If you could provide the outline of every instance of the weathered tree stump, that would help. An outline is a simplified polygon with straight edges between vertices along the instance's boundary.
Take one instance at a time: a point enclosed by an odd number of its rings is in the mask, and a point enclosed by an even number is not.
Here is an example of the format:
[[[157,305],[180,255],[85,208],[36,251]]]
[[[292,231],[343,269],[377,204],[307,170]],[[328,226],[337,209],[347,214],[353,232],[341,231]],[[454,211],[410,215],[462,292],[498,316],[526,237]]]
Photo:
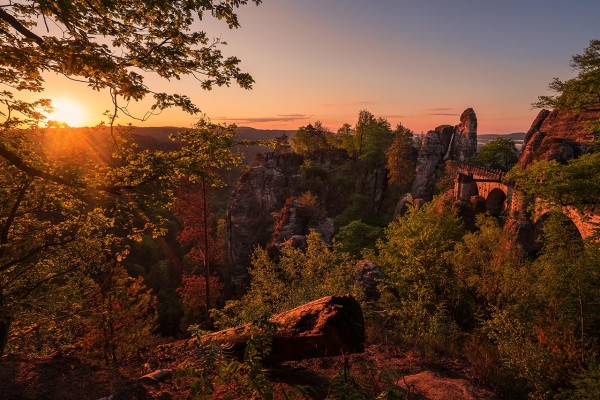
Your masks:
[[[264,362],[271,363],[360,352],[364,350],[365,331],[363,314],[360,305],[351,295],[325,297],[273,316],[270,320],[279,326],[273,336],[272,349],[269,355],[264,358]],[[219,344],[235,357],[242,358],[248,341],[251,337],[252,331],[252,324],[246,324],[205,335],[200,338],[200,342]]]

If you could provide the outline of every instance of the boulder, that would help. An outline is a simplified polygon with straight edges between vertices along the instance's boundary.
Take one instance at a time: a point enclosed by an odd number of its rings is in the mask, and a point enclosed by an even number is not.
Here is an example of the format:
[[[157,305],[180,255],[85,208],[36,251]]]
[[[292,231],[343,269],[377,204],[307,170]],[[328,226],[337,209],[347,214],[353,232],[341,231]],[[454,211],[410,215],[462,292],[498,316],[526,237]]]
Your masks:
[[[272,352],[263,359],[269,363],[354,353],[364,351],[365,331],[363,312],[359,304],[350,294],[341,296],[327,296],[273,316],[269,320],[278,326],[272,336]],[[250,324],[246,324],[205,335],[200,338],[200,342],[221,345],[227,353],[239,358],[243,357],[248,341],[252,338],[254,326]]]

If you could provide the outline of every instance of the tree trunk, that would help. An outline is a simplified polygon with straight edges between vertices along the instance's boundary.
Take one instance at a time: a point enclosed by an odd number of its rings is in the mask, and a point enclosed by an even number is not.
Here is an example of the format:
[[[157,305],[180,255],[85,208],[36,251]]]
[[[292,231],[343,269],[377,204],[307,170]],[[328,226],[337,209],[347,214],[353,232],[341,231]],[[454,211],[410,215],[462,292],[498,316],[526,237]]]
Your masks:
[[[273,337],[272,352],[262,361],[274,363],[291,360],[298,360],[308,358],[330,356],[364,351],[365,330],[362,311],[357,301],[350,295],[342,296],[328,296],[273,316],[270,321],[279,325]],[[239,358],[243,358],[244,351],[251,334],[251,323],[205,335],[200,338],[201,342],[221,345],[226,352]]]
[[[2,292],[0,289],[0,359],[4,354],[4,353],[8,340],[12,319],[11,312],[6,306],[5,300]]]
[[[3,355],[8,341],[9,332],[11,324],[11,320],[10,315],[6,310],[0,308],[0,359]]]

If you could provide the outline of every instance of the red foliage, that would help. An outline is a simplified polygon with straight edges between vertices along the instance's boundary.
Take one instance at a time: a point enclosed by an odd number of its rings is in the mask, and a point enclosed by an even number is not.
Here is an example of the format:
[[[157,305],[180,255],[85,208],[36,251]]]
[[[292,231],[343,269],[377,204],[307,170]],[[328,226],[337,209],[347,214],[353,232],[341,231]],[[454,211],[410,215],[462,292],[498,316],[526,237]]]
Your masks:
[[[189,190],[181,190],[177,195],[174,212],[181,222],[182,226],[182,230],[178,236],[179,241],[184,245],[193,245],[188,255],[194,260],[198,262],[199,266],[203,265],[206,253],[205,249],[204,214],[204,201],[206,200],[206,208],[210,213],[210,197],[208,192],[205,199],[203,195],[201,186],[196,186]],[[214,227],[209,223],[207,227],[208,243],[208,261],[212,264],[221,261],[223,257],[223,246],[216,236]]]
[[[157,301],[148,288],[144,285],[141,277],[136,279],[128,277],[125,271],[121,269],[110,270],[105,282],[95,290],[85,299],[90,310],[83,333],[78,342],[85,356],[97,359],[104,358],[107,364],[117,361],[117,358],[133,354],[151,340],[157,317],[156,309]]]
[[[206,308],[206,282],[204,276],[200,275],[184,275],[182,279],[182,284],[177,290],[177,294],[181,297],[188,316],[192,320],[189,322],[197,322],[206,316],[205,312]],[[215,308],[223,287],[218,278],[212,275],[209,279],[209,308]]]

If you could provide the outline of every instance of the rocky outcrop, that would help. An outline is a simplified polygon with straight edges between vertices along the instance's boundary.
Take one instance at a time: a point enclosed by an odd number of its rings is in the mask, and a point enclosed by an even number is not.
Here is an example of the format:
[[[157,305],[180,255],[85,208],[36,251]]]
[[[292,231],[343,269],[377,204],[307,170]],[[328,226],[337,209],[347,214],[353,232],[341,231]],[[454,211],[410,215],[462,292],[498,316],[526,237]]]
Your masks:
[[[290,195],[298,176],[303,157],[292,153],[270,153],[266,155],[260,155],[251,167],[240,179],[236,188],[229,199],[227,210],[228,232],[228,246],[230,263],[232,267],[232,283],[239,288],[247,278],[247,267],[250,263],[250,256],[255,246],[269,244],[274,228],[274,218],[272,214],[280,210]]]
[[[268,247],[268,253],[271,259],[277,263],[281,255],[281,250],[286,246],[290,246],[302,249],[306,249],[306,235],[311,231],[316,231],[326,243],[331,241],[334,233],[334,222],[332,218],[327,217],[326,213],[319,206],[318,199],[310,194],[305,193],[299,197],[290,197],[279,212],[273,214],[275,221],[275,225],[270,245]]]
[[[455,128],[455,132],[449,148],[449,156],[445,159],[455,160],[464,163],[470,162],[477,152],[477,118],[473,108],[467,108],[462,114],[460,118],[460,123]]]
[[[379,267],[369,260],[359,260],[355,265],[355,280],[362,288],[366,300],[371,301],[379,300],[381,294],[379,288],[379,286],[382,282],[385,276]]]
[[[594,138],[594,132],[589,123],[600,120],[600,104],[578,113],[571,113],[563,111],[554,111],[542,110],[534,121],[524,140],[523,150],[518,162],[521,167],[526,167],[538,160],[556,160],[560,162],[565,162],[589,151],[590,145]]]
[[[413,198],[418,199],[431,200],[434,193],[435,184],[444,173],[444,161],[453,160],[464,162],[469,162],[475,154],[477,149],[477,118],[473,109],[469,108],[461,114],[460,123],[456,126],[442,125],[427,133],[418,155],[414,180],[411,192]]]
[[[326,242],[330,242],[334,233],[334,221],[326,215],[319,206],[315,197],[310,196],[314,203],[307,204],[303,195],[298,198],[294,197],[290,197],[279,213],[275,216],[276,220],[276,227],[273,235],[272,244],[284,243],[294,236],[305,236],[312,230],[317,231]]]

